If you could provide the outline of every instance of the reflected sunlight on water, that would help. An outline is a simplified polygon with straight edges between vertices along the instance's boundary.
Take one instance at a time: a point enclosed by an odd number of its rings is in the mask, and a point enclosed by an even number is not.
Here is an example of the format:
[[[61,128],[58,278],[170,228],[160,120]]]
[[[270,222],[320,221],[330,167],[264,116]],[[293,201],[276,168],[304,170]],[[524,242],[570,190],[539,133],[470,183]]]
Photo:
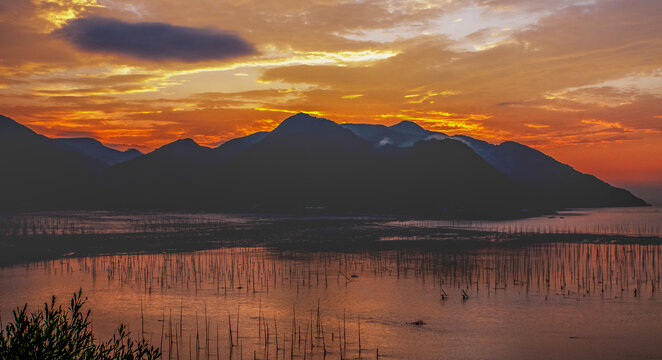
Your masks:
[[[662,330],[662,304],[659,297],[661,245],[549,243],[524,246],[498,246],[440,251],[410,249],[346,252],[278,251],[266,248],[221,249],[184,253],[117,255],[61,259],[0,268],[0,313],[5,323],[13,308],[27,302],[34,308],[54,294],[64,302],[79,288],[83,288],[93,314],[94,330],[101,339],[107,337],[120,322],[126,322],[135,336],[140,334],[163,349],[164,359],[269,358],[371,358],[382,357],[404,359],[437,359],[441,357],[474,359],[587,358],[649,358],[660,351],[658,340]]]
[[[590,234],[662,237],[662,210],[658,207],[638,207],[632,208],[573,209],[573,210],[561,211],[553,215],[511,220],[411,220],[386,222],[385,225],[396,227],[406,227],[429,228],[441,227],[461,229],[471,229],[506,233],[541,234]]]

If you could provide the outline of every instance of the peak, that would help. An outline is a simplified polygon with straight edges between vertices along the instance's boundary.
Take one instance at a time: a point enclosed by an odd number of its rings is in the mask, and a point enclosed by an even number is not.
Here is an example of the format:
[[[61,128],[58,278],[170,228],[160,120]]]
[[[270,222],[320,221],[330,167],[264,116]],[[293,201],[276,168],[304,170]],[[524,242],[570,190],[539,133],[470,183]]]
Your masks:
[[[180,139],[165,145],[155,150],[151,154],[159,154],[159,156],[165,155],[168,156],[192,156],[200,155],[206,152],[211,150],[210,148],[197,144],[194,140],[189,138]]]
[[[400,123],[390,126],[390,128],[397,130],[411,132],[426,132],[426,130],[414,122],[405,120],[406,121],[401,121]]]
[[[312,119],[318,119],[318,118],[309,114],[302,112],[300,112],[287,118],[286,120],[291,119],[307,119],[305,118]]]
[[[201,146],[197,144],[193,139],[189,138],[185,138],[183,139],[179,139],[175,141],[165,145],[160,148],[160,149],[171,148],[184,148],[197,147]]]
[[[305,113],[298,113],[285,119],[272,133],[303,133],[321,131],[333,128],[339,127],[339,125],[330,120],[309,115]]]
[[[126,150],[125,149],[124,153],[129,154],[141,155],[144,154],[140,151],[134,148],[130,148]]]
[[[180,144],[194,145],[198,145],[193,139],[189,138],[185,138],[183,139],[179,139],[172,143],[173,144],[177,143]]]
[[[421,128],[419,125],[412,121],[406,120],[404,120],[390,127],[412,127]]]
[[[281,125],[287,123],[320,122],[331,122],[331,121],[320,117],[316,117],[306,113],[300,112],[285,119],[281,124]]]

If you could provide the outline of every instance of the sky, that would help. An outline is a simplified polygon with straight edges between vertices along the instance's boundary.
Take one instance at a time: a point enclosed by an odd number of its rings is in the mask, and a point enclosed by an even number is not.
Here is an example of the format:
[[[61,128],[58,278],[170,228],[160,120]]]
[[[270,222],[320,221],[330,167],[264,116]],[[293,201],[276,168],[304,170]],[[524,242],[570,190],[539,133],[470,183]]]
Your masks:
[[[274,128],[287,116],[301,111],[340,122],[370,123],[390,125],[407,119],[429,130],[468,135],[494,143],[511,140],[534,147],[583,172],[591,173],[613,184],[638,189],[662,188],[662,2],[658,0],[589,0],[585,1],[509,0],[357,0],[0,0],[0,113],[50,137],[90,136],[118,149],[137,148],[146,152],[180,138],[192,138],[201,145],[214,146],[232,138]]]

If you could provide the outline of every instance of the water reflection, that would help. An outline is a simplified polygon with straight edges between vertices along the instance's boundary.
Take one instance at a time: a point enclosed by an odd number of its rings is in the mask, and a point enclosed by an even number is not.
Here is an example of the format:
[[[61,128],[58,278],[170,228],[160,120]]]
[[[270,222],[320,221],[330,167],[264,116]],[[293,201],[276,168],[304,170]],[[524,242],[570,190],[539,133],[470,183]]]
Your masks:
[[[523,246],[502,244],[474,248],[437,251],[415,248],[350,252],[315,252],[253,248],[220,249],[186,253],[99,256],[57,260],[0,268],[1,318],[7,320],[13,308],[26,302],[36,306],[54,293],[63,301],[81,286],[89,297],[95,331],[103,339],[121,322],[128,323],[130,330],[162,347],[166,359],[261,358],[376,358],[437,359],[441,357],[482,359],[487,358],[648,358],[661,353],[657,340],[662,332],[659,290],[662,253],[661,245],[547,243]]]
[[[276,215],[271,216],[248,214],[153,212],[72,211],[42,212],[0,216],[0,236],[23,236],[144,233],[201,232],[208,232],[220,229],[251,227],[277,223],[286,224],[294,222],[305,223],[321,222],[368,226],[379,229],[390,229],[399,228],[422,229],[438,228],[475,230],[513,234],[586,234],[621,235],[643,237],[662,237],[662,209],[658,207],[579,209],[563,211],[551,215],[511,220],[447,220],[377,216],[347,217],[320,216]]]
[[[424,220],[420,219],[388,221],[383,224],[391,227],[439,228],[464,229],[479,230],[509,234],[582,234],[605,235],[617,235],[641,237],[662,237],[662,210],[658,207],[636,207],[632,208],[615,208],[577,209],[562,211],[552,215],[510,220]]]

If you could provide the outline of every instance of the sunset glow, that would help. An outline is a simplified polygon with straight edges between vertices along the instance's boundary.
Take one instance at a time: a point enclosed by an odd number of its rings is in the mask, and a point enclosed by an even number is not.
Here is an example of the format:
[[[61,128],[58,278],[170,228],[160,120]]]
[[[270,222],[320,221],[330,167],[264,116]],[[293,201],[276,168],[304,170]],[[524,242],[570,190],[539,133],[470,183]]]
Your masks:
[[[496,143],[511,139],[541,150],[563,162],[619,185],[661,185],[662,177],[662,3],[657,0],[630,1],[612,0],[565,2],[509,0],[423,1],[250,0],[246,1],[102,0],[17,0],[0,5],[0,113],[50,137],[90,136],[119,149],[134,147],[146,152],[180,138],[191,137],[202,145],[215,146],[231,138],[274,128],[287,116],[301,111],[335,121],[392,125],[406,119],[428,129],[453,135],[463,134]],[[149,31],[174,34],[162,43],[151,42]],[[145,29],[139,37],[125,37],[137,29]]]

